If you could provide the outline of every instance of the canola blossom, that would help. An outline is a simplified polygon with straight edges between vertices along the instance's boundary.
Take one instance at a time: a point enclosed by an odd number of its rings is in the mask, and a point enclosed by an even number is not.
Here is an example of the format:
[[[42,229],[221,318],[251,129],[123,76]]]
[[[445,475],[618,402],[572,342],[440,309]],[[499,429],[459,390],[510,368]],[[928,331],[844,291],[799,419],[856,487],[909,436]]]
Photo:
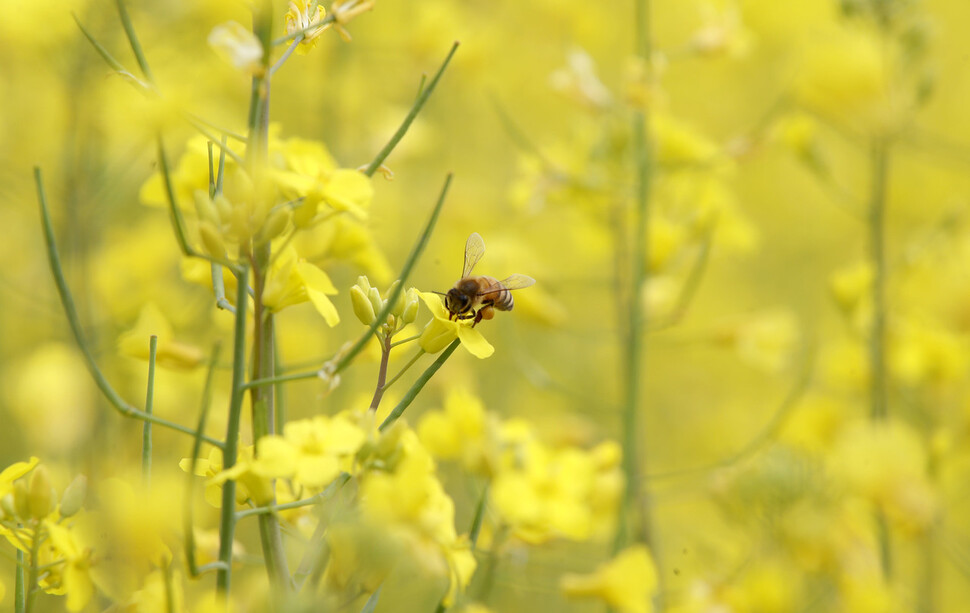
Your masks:
[[[572,0],[484,3],[447,1],[293,0],[72,3],[68,12],[17,0],[0,6],[0,149],[6,265],[0,278],[0,606],[12,611],[323,611],[477,613],[536,611],[645,613],[962,612],[970,598],[970,515],[965,509],[970,423],[970,333],[967,80],[964,0],[639,0],[601,10]],[[459,297],[444,295],[484,254],[483,236],[490,248]],[[488,284],[517,271],[507,291]]]

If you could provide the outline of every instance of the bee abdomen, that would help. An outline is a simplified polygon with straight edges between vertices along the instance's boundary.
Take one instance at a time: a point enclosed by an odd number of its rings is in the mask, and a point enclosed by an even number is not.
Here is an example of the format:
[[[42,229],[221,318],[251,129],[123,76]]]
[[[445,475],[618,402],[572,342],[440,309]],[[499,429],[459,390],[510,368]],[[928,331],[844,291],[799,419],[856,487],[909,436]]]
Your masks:
[[[512,311],[514,304],[512,292],[507,289],[497,280],[491,277],[483,276],[483,279],[487,281],[488,286],[484,293],[483,299],[483,303],[490,303],[496,310],[505,311]]]

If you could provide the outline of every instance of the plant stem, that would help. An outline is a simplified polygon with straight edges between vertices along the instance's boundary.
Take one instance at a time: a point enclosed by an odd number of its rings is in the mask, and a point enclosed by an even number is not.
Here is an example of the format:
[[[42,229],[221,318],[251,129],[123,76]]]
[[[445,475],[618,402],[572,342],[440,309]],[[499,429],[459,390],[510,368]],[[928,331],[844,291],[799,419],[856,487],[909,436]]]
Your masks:
[[[232,385],[226,437],[223,450],[223,468],[228,469],[235,465],[238,451],[238,442],[242,408],[245,391],[244,387],[246,366],[246,313],[248,301],[247,289],[248,283],[248,268],[244,267],[242,273],[237,278],[237,306],[235,318],[233,350]],[[223,485],[221,511],[219,561],[226,566],[217,571],[217,588],[224,597],[228,596],[231,579],[232,549],[235,527],[235,498],[236,484],[234,480],[227,480]]]
[[[884,136],[876,136],[871,145],[871,191],[868,220],[870,265],[873,273],[872,288],[872,320],[869,342],[870,382],[870,419],[876,424],[887,421],[889,412],[886,343],[887,300],[886,295],[885,212],[887,197],[889,158],[889,143]],[[892,575],[893,561],[890,529],[884,511],[877,509],[875,518],[881,565],[884,579],[888,582]]]
[[[379,431],[383,431],[389,427],[401,416],[406,408],[410,405],[424,386],[437,371],[450,357],[461,343],[460,339],[455,339],[441,354],[419,377],[397,405],[379,427]]]
[[[876,138],[872,145],[871,158],[872,177],[871,194],[868,220],[870,259],[873,274],[872,287],[872,319],[869,348],[871,373],[870,386],[870,412],[872,420],[882,420],[888,417],[888,389],[886,345],[886,322],[887,314],[886,291],[885,216],[887,193],[889,150],[888,143],[882,138]]]
[[[24,569],[24,552],[18,548],[17,551],[17,564],[15,574],[15,592],[14,599],[15,613],[25,613],[26,609],[26,595]]]
[[[634,112],[632,124],[636,187],[633,214],[633,233],[630,238],[629,289],[627,296],[627,326],[624,350],[622,430],[623,464],[626,480],[623,503],[613,550],[619,550],[633,542],[643,542],[652,548],[654,556],[658,558],[656,538],[651,523],[650,500],[646,489],[642,487],[641,472],[645,470],[641,446],[642,426],[640,408],[641,382],[645,358],[643,338],[646,316],[641,298],[642,290],[649,278],[645,263],[648,250],[652,158],[650,146],[649,123],[646,111],[641,108]],[[639,0],[635,3],[636,53],[643,62],[649,62],[651,54],[649,14],[649,0]]]
[[[377,170],[394,149],[406,133],[410,126],[433,92],[459,45],[456,40],[444,61],[433,78],[419,94],[401,125],[388,142],[362,172],[370,178]]]
[[[40,521],[38,520],[35,525],[31,541],[30,563],[28,579],[25,586],[26,602],[25,612],[29,613],[32,609],[38,592],[38,565],[37,563],[41,540],[40,529]]]
[[[385,385],[388,365],[391,348],[390,346],[391,336],[388,334],[383,337],[382,346],[381,359],[376,387],[369,409],[375,412],[379,406],[385,390]]]
[[[187,475],[187,485],[183,513],[184,551],[190,576],[195,577],[201,572],[196,562],[195,553],[193,510],[193,495],[196,476],[196,468],[201,448],[201,436],[206,424],[211,402],[212,386],[213,378],[221,347],[218,342],[213,349],[208,366],[202,396],[201,408],[190,458],[190,468]]]
[[[93,353],[85,339],[73,297],[67,284],[63,271],[54,235],[53,225],[50,216],[40,168],[35,166],[34,174],[41,214],[41,219],[49,262],[61,302],[72,333],[84,358],[86,366],[100,391],[112,406],[123,416],[146,421],[190,435],[194,435],[194,429],[146,413],[128,404],[112,387],[98,366]],[[203,440],[214,446],[222,448],[223,442],[204,435]]]
[[[156,357],[158,340],[156,335],[151,335],[150,338],[148,379],[145,410],[146,414],[151,415],[153,411],[154,387]],[[150,483],[152,458],[152,425],[150,421],[145,421],[143,427],[143,439],[142,462],[143,481],[147,487]]]
[[[383,386],[385,390],[392,386],[401,376],[415,364],[417,360],[421,358],[426,353],[423,349],[419,349],[415,354],[402,369]],[[393,348],[394,344],[391,345]]]

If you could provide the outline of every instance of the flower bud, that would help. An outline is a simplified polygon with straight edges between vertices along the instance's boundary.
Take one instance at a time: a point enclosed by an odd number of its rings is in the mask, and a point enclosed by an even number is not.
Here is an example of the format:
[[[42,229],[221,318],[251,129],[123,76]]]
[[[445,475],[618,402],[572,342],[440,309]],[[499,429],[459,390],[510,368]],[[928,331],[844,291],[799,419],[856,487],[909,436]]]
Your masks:
[[[363,289],[359,285],[351,286],[350,293],[353,310],[358,319],[365,325],[369,326],[374,320],[376,316],[372,303],[365,294]]]
[[[392,306],[390,313],[397,316],[401,315],[403,311],[405,303],[405,295],[403,290],[397,297]],[[385,299],[390,297],[391,295],[400,284],[400,280],[395,280],[389,287],[385,293]]]
[[[380,312],[384,306],[384,302],[377,288],[371,287],[368,293],[368,297],[371,303],[374,310],[375,314]]]
[[[63,493],[59,510],[62,517],[70,517],[77,513],[81,508],[86,497],[87,481],[86,476],[82,475],[78,475],[67,487]]]
[[[257,244],[263,244],[275,238],[284,232],[289,224],[293,216],[291,209],[287,206],[283,206],[278,208],[271,212],[260,229],[255,239]]]
[[[2,517],[10,519],[14,519],[18,516],[15,506],[14,494],[9,493],[0,498],[0,512],[2,512]]]
[[[28,504],[27,505],[28,492],[27,483],[22,479],[14,482],[13,496],[14,498],[14,508],[15,516],[19,518],[25,518],[29,517]]]
[[[194,195],[194,201],[198,217],[202,220],[210,222],[217,225],[219,221],[219,214],[215,206],[207,193],[202,190],[195,190]]]
[[[51,512],[54,496],[50,481],[49,473],[44,465],[39,465],[34,470],[31,476],[29,486],[27,493],[27,507],[28,515],[36,519],[41,519],[47,516]]]
[[[234,207],[228,199],[222,194],[217,194],[212,202],[218,214],[218,218],[220,221],[224,221],[230,218]]]
[[[417,290],[415,288],[411,288],[406,292],[405,305],[401,314],[401,318],[404,324],[409,324],[415,322],[419,307],[419,298]]]
[[[199,231],[205,251],[210,255],[216,258],[226,258],[226,250],[220,233],[214,224],[204,219],[199,226]]]

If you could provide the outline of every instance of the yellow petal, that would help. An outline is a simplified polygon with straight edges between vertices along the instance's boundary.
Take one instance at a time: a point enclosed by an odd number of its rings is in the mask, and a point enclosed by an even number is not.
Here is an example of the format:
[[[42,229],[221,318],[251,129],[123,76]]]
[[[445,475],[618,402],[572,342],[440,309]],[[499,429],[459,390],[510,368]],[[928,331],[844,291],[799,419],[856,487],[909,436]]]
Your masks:
[[[477,329],[468,326],[458,325],[458,337],[461,341],[463,346],[474,356],[483,359],[491,356],[494,352],[494,347],[488,343],[488,342]]]
[[[261,476],[270,478],[279,477],[288,477],[296,471],[297,451],[283,437],[276,435],[269,435],[260,439],[257,444],[257,457],[252,468]]]
[[[297,271],[304,282],[307,294],[315,308],[324,318],[328,325],[332,327],[338,324],[340,319],[336,308],[326,294],[336,294],[337,290],[325,272],[317,267],[305,261],[297,262]]]
[[[418,294],[427,306],[434,317],[439,318],[448,319],[449,314],[445,308],[441,297],[437,294],[426,292],[418,292]]]
[[[374,190],[369,178],[357,170],[339,169],[331,173],[324,192],[324,198],[330,206],[337,210],[348,211],[359,218],[366,217],[365,208],[368,207],[373,197]]]
[[[427,325],[418,341],[421,348],[428,353],[436,353],[441,351],[451,343],[459,334],[459,325],[441,318],[435,317]]]

